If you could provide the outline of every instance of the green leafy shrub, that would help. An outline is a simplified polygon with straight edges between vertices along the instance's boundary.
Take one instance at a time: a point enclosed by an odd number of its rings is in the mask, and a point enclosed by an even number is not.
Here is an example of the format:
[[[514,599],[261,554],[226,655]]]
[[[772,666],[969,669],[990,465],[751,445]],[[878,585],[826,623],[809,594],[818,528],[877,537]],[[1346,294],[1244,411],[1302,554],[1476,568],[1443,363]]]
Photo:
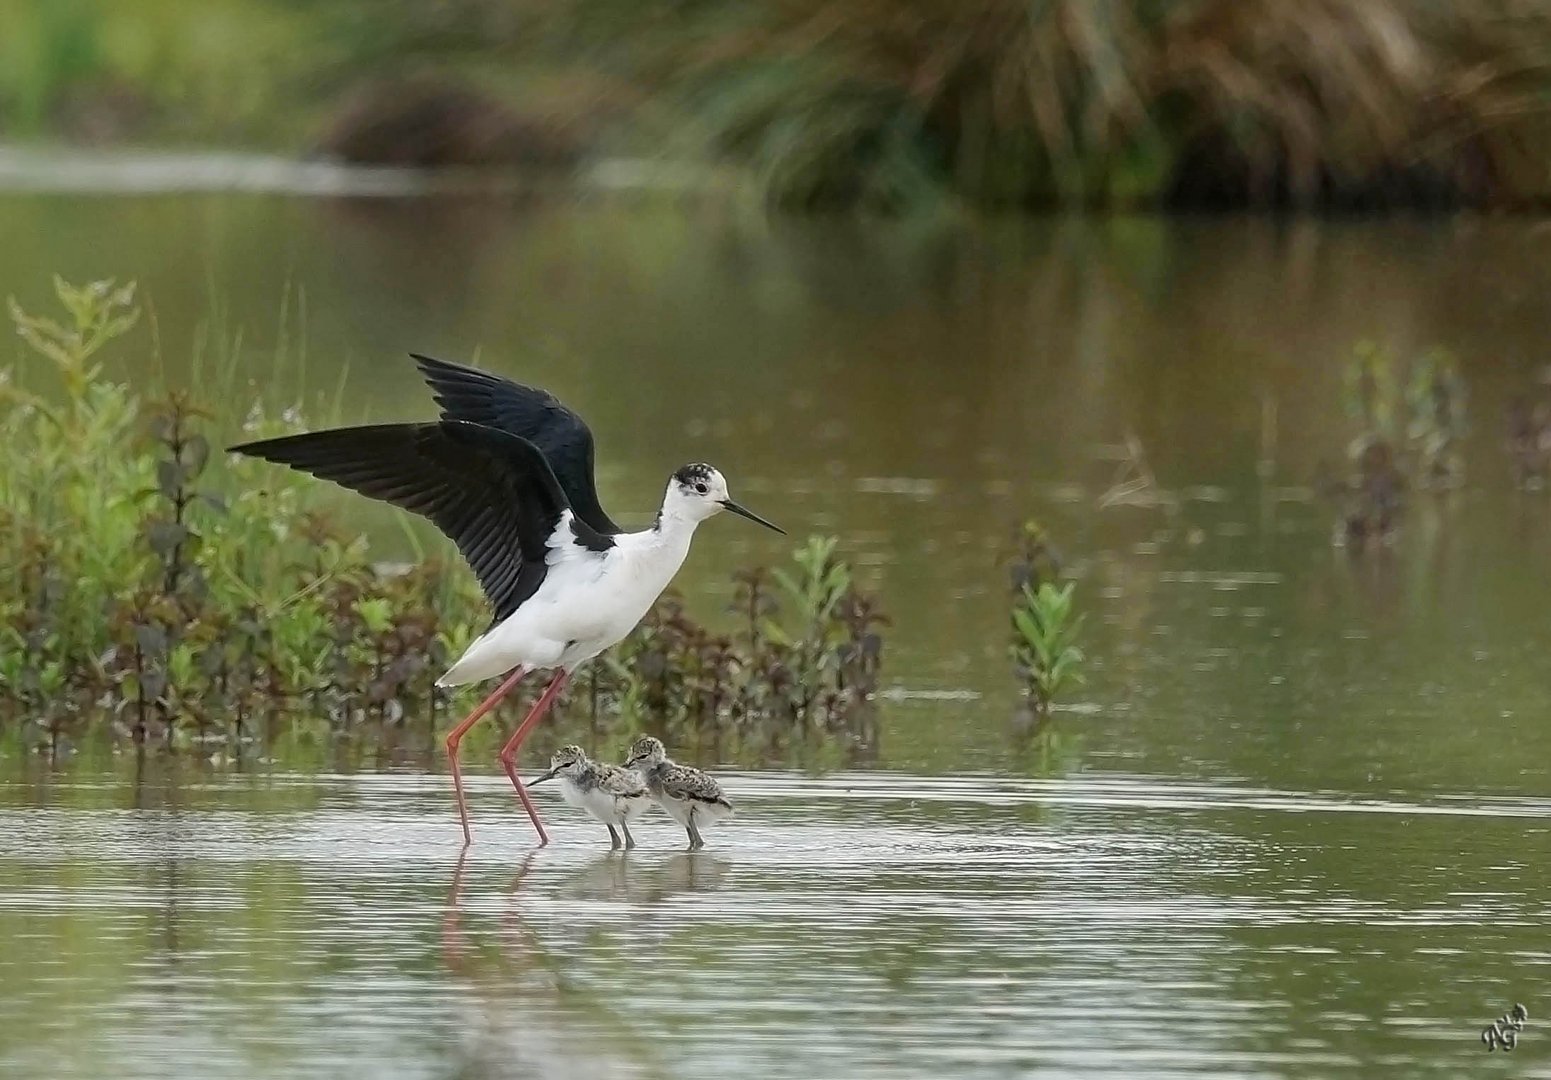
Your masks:
[[[433,558],[408,568],[374,561],[365,542],[310,503],[324,485],[244,457],[218,463],[205,428],[213,418],[182,390],[150,402],[103,378],[96,356],[137,324],[133,287],[103,282],[81,288],[55,281],[67,319],[61,323],[10,307],[23,340],[61,374],[64,402],[53,405],[0,378],[0,435],[19,452],[0,473],[0,557],[13,572],[0,578],[0,722],[10,721],[24,743],[53,749],[101,729],[139,744],[248,746],[340,737],[378,742],[408,730],[426,746],[449,710],[472,703],[478,688],[443,691],[433,681],[485,626],[488,612],[470,574]],[[719,636],[690,619],[674,595],[662,598],[634,634],[571,684],[558,712],[600,726],[654,724],[658,729],[840,733],[865,722],[881,659],[880,616],[834,553],[834,541],[814,539],[797,553],[795,573],[753,570],[739,576],[739,611],[750,613],[747,632]],[[242,426],[249,437],[277,434],[303,426],[296,409],[273,421],[255,406]]]

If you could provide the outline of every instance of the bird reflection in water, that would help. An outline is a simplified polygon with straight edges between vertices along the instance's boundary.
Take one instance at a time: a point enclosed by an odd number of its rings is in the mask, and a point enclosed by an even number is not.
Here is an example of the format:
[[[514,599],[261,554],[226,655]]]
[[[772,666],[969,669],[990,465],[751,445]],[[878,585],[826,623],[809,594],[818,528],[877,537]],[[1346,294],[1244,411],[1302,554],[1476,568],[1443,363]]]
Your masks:
[[[648,904],[658,903],[680,895],[709,892],[720,887],[732,865],[730,861],[701,851],[676,851],[654,863],[649,874],[643,874],[636,900]]]
[[[501,922],[496,950],[471,946],[464,921],[465,854],[458,857],[440,930],[443,966],[469,989],[468,1003],[475,1007],[462,1013],[475,1019],[463,1033],[455,1075],[490,1077],[625,1080],[658,1076],[660,1071],[638,1060],[641,1052],[627,1043],[628,1030],[622,1019],[582,984],[566,977],[559,957],[544,948],[522,917],[517,897],[533,869],[533,853],[523,861],[513,880]]]
[[[456,861],[440,930],[443,967],[469,988],[475,1023],[464,1033],[460,1075],[601,1078],[662,1076],[662,1071],[641,1060],[641,1044],[632,1038],[628,1020],[614,1012],[581,971],[597,938],[586,937],[571,947],[579,956],[570,959],[558,949],[547,948],[523,915],[539,878],[539,855],[533,851],[521,862],[508,888],[495,948],[472,943],[467,931],[465,904],[467,850]],[[719,889],[733,864],[703,852],[674,852],[658,858],[611,850],[560,876],[548,898],[568,900],[578,910],[590,903],[609,906],[597,913],[612,923],[619,918],[615,904],[630,904],[629,929],[679,922],[678,908],[657,906],[678,897]]]

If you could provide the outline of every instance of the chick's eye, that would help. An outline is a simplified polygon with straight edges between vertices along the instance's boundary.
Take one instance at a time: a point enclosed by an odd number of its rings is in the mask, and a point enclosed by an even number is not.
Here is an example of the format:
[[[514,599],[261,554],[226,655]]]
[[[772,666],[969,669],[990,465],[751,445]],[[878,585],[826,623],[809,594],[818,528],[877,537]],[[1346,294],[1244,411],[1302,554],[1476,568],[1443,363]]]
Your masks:
[[[708,492],[708,487],[704,482],[694,484],[696,492],[703,495]]]

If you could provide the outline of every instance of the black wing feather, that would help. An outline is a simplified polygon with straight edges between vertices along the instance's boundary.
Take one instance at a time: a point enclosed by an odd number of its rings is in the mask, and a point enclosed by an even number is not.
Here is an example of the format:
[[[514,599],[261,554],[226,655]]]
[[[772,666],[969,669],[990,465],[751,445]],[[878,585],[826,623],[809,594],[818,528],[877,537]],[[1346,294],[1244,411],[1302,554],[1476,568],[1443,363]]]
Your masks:
[[[547,545],[570,503],[541,451],[532,442],[498,429],[446,419],[440,423],[376,425],[316,432],[244,444],[231,450],[302,471],[427,517],[453,540],[477,576],[499,622],[509,616],[538,589],[546,573]],[[573,522],[579,540],[597,551],[610,545],[586,525]]]
[[[622,531],[601,507],[595,485],[594,437],[582,419],[546,390],[521,384],[480,370],[418,354],[411,353],[447,419],[462,420],[503,431],[532,442],[544,454],[578,518],[603,535],[615,535]]]

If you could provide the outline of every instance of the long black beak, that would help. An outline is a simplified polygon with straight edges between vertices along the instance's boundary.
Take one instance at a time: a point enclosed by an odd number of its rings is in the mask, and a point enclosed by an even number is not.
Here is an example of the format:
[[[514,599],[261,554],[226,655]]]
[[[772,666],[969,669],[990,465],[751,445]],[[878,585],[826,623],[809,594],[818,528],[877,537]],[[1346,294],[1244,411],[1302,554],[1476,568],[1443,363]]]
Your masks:
[[[534,779],[529,781],[529,786],[533,786],[553,778],[559,770],[552,768]]]
[[[783,535],[786,535],[784,530],[767,520],[757,515],[730,499],[721,500],[721,505],[727,510]]]

